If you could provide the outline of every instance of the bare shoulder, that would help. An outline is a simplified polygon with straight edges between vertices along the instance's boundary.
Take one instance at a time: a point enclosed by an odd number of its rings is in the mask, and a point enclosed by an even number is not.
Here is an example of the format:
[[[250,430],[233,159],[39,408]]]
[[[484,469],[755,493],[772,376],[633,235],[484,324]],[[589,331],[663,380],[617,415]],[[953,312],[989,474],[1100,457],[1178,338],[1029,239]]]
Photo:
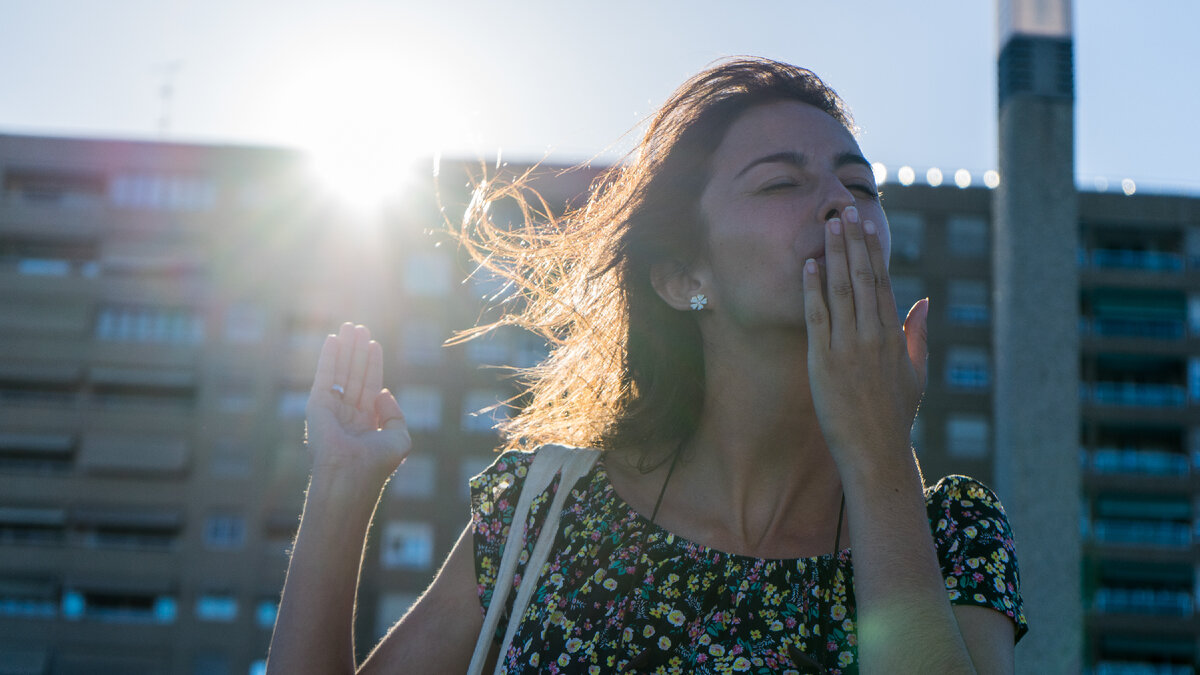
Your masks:
[[[359,669],[360,674],[395,672],[399,664],[403,664],[405,672],[466,672],[483,622],[475,575],[472,529],[468,525],[430,586],[408,613],[392,628]]]

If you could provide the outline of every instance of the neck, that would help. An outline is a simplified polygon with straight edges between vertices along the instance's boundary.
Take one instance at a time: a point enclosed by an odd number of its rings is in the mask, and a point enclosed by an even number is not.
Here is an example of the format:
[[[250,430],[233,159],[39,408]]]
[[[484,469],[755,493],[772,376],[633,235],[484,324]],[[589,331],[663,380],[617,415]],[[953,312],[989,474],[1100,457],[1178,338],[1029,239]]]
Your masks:
[[[807,344],[803,334],[795,331],[742,336],[726,341],[706,341],[706,398],[700,424],[694,436],[687,442],[673,481],[695,487],[691,508],[699,509],[729,544],[739,550],[762,551],[766,542],[791,543],[801,546],[820,541],[819,553],[829,552],[842,488],[837,470],[825,444],[812,403],[807,371]]]

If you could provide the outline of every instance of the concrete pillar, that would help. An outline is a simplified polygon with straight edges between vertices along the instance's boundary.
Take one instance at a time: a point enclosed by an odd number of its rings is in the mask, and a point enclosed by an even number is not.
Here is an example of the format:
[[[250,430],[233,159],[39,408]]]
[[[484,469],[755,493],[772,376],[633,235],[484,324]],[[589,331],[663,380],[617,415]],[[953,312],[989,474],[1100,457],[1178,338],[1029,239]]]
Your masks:
[[[1032,630],[1017,649],[1017,672],[1046,674],[1082,672],[1083,618],[1081,595],[1079,350],[1079,286],[1077,262],[1078,214],[1073,161],[1073,77],[1070,0],[999,0],[999,158],[1001,181],[993,199],[995,488],[1005,504],[1016,537],[1025,609]]]

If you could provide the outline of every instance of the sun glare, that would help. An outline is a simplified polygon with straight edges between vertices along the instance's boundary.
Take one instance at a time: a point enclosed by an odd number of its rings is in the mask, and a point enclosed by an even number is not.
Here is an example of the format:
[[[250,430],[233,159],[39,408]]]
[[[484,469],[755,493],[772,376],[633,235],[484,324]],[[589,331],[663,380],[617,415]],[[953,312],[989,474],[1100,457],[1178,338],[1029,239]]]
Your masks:
[[[333,197],[363,215],[373,215],[401,190],[417,158],[434,155],[445,138],[451,116],[436,110],[449,104],[431,70],[413,65],[409,56],[383,46],[343,45],[300,57],[290,71],[297,74],[291,82],[281,83],[277,97],[278,134],[307,153],[314,176]]]

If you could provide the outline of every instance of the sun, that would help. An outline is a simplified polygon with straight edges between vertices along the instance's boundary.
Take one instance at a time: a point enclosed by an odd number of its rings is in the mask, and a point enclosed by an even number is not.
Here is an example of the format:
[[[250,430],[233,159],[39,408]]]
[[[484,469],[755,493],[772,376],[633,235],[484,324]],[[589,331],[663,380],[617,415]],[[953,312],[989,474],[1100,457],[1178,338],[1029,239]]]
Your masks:
[[[300,149],[307,157],[318,186],[344,205],[366,216],[378,213],[389,200],[400,192],[418,159],[434,155],[453,135],[451,116],[437,114],[435,105],[446,105],[447,95],[437,72],[413,65],[412,57],[391,46],[367,42],[332,45],[296,58],[288,69],[289,79],[276,86],[274,110],[278,126],[272,133]]]

